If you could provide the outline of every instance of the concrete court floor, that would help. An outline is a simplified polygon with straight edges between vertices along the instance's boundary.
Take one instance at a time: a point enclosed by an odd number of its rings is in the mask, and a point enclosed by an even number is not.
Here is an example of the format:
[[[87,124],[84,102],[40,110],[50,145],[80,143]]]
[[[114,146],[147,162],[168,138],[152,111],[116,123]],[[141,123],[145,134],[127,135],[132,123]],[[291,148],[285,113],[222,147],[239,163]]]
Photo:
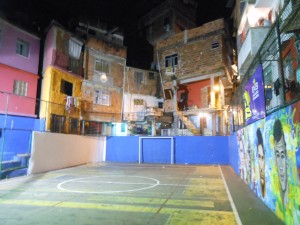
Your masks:
[[[100,164],[92,164],[44,173],[5,180],[0,181],[0,225],[144,225],[233,225],[237,224],[250,225],[270,225],[283,224],[250,190],[234,173],[230,166],[201,166],[179,165],[135,164],[102,163]]]

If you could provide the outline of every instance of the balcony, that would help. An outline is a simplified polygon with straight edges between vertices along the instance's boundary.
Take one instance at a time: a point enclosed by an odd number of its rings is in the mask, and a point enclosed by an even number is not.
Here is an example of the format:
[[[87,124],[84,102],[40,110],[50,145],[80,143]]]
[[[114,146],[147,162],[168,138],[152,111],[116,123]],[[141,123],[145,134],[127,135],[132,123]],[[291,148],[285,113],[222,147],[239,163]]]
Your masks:
[[[267,35],[271,27],[267,26],[260,26],[258,27],[252,27],[248,29],[247,35],[240,49],[238,56],[238,65],[239,73],[240,75],[244,75],[252,62],[261,46]]]
[[[274,0],[256,0],[255,3],[255,7],[258,8],[271,8],[274,3]]]

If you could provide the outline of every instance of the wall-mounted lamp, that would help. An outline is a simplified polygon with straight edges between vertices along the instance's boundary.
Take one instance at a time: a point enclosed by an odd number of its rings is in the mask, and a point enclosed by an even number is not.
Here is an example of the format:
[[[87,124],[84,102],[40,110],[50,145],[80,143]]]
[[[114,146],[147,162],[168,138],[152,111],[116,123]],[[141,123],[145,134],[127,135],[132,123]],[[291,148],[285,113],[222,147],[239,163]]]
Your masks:
[[[100,80],[102,83],[106,83],[108,79],[106,73],[101,73],[100,76]]]
[[[219,85],[215,85],[213,89],[215,90],[213,91],[219,91],[220,89]]]

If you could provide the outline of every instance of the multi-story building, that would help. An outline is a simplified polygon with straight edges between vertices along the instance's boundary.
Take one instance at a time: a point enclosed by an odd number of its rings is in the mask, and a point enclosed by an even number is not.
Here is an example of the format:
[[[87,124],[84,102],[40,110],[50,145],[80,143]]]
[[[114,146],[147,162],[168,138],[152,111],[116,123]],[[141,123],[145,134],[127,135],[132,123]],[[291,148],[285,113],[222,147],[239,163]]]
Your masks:
[[[158,41],[155,46],[154,54],[157,59],[157,63],[159,66],[163,85],[165,102],[164,107],[165,112],[174,112],[175,123],[178,116],[194,133],[198,134],[200,129],[203,134],[220,134],[226,133],[227,126],[225,116],[223,116],[224,110],[229,103],[232,88],[233,72],[231,67],[232,51],[227,42],[228,38],[228,34],[225,23],[223,19],[219,19],[205,24],[199,27],[176,34],[164,40]],[[192,128],[182,114],[178,112],[177,108],[192,121],[197,128]],[[201,118],[199,120],[199,113]]]
[[[126,29],[126,38],[125,42],[128,47],[128,55],[127,64],[131,66],[142,68],[149,69],[151,61],[155,61],[152,54],[153,48],[156,42],[172,36],[177,33],[184,32],[182,31],[196,27],[196,16],[197,2],[193,0],[167,0],[152,9],[138,20]],[[132,55],[140,56],[133,59]]]
[[[185,30],[190,29],[196,27],[196,9],[197,3],[194,1],[172,0],[165,1],[158,6],[154,8],[135,23],[130,30],[129,33],[135,33],[146,32],[146,37],[149,42],[153,45],[158,41],[172,36]]]
[[[0,141],[1,145],[0,150],[0,179],[18,174],[22,175],[26,174],[26,168],[30,154],[31,131],[36,129],[38,122],[36,118],[36,105],[37,85],[39,77],[38,73],[39,63],[40,37],[39,37],[4,19],[0,18]]]
[[[42,86],[41,93],[40,118],[44,118],[46,121],[46,130],[54,132],[70,133],[79,134],[80,110],[81,87],[83,78],[83,53],[82,49],[84,42],[82,39],[69,32],[59,24],[57,22],[53,21],[47,30],[44,46]]]
[[[123,119],[127,122],[129,133],[133,134],[156,135],[156,119],[162,115],[162,107],[163,99],[159,96],[160,92],[158,84],[161,82],[158,73],[154,71],[149,71],[131,67],[127,67],[125,77],[124,83],[123,110]]]
[[[87,41],[85,47],[84,79],[82,86],[82,106],[81,108],[82,128],[83,133],[111,134],[113,133],[112,124],[122,122],[123,85],[125,75],[126,61],[126,47],[123,46],[123,39],[121,35],[113,36],[109,39],[107,35],[101,35],[101,30],[98,28],[90,26],[88,29],[95,31],[98,35],[88,35]]]
[[[126,66],[127,49],[123,44],[123,38],[122,34],[108,34],[108,31],[99,27],[81,23],[77,30],[80,34],[87,37],[85,48],[84,79],[82,85],[81,107],[82,133],[87,134],[91,133],[106,135],[104,134],[113,135],[141,134],[149,126],[144,124],[149,116],[153,115],[153,111],[157,108],[158,104],[156,96],[157,88],[157,73],[155,72]],[[148,115],[148,111],[151,111]]]
[[[37,92],[37,83],[39,78],[38,73],[39,60],[40,38],[10,23],[3,19],[0,19],[0,92],[0,112],[6,114],[25,116],[36,117],[35,106],[36,102],[35,100]]]

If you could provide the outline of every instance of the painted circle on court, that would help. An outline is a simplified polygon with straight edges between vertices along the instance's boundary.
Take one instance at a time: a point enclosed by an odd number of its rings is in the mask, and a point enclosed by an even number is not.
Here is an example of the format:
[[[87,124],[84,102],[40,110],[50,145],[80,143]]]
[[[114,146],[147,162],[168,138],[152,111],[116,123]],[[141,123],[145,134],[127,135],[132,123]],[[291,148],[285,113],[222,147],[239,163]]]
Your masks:
[[[58,184],[57,187],[60,190],[68,192],[77,193],[103,194],[115,193],[130,192],[139,191],[149,189],[154,187],[160,184],[159,180],[153,178],[141,176],[125,175],[127,176],[121,175],[105,175],[101,176],[93,176],[77,178],[66,180]]]

